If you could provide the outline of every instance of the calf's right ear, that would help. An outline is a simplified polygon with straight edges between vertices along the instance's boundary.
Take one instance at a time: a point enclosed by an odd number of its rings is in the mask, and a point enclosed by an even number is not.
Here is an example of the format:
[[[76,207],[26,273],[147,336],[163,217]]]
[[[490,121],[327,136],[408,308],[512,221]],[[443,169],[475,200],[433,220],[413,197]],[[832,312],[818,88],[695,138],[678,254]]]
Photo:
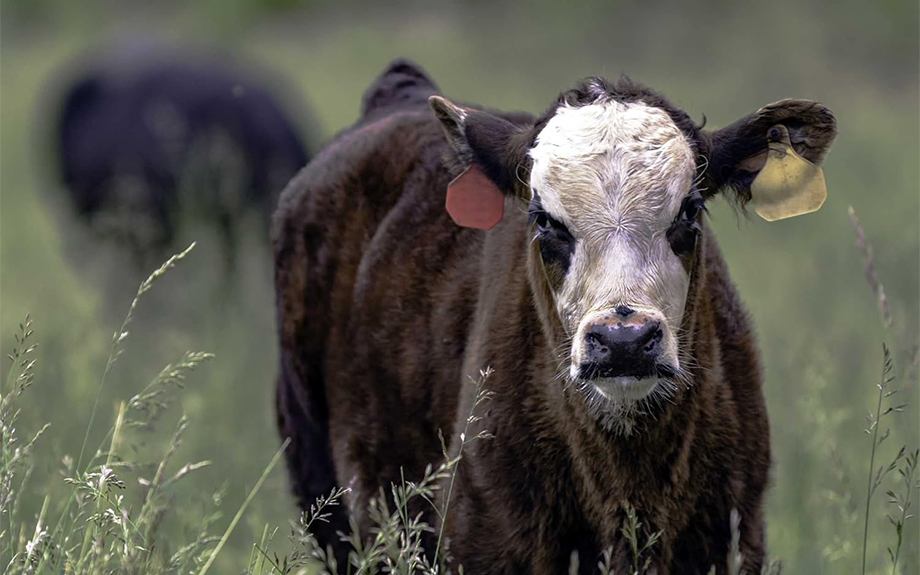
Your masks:
[[[819,166],[837,135],[836,119],[828,108],[818,103],[807,100],[786,99],[770,104],[722,129],[708,133],[710,146],[708,166],[706,172],[713,193],[725,189],[734,192],[742,205],[752,200],[756,212],[769,221],[795,216],[817,210],[823,203],[827,193],[823,173]]]
[[[519,126],[488,112],[459,106],[440,96],[429,97],[429,104],[440,122],[462,172],[449,186],[446,204],[447,210],[458,225],[482,229],[490,229],[502,219],[504,196],[526,197],[525,192],[527,149],[530,144],[530,126]]]

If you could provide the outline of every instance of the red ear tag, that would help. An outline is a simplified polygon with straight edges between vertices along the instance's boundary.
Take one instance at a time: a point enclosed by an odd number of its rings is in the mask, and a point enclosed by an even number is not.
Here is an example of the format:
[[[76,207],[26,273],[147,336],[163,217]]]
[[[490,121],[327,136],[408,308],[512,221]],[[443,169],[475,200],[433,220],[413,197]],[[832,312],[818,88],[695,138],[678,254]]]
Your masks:
[[[446,203],[446,210],[456,224],[460,226],[485,230],[489,230],[499,223],[503,217],[504,198],[500,190],[475,165],[471,165],[450,183],[447,190]]]

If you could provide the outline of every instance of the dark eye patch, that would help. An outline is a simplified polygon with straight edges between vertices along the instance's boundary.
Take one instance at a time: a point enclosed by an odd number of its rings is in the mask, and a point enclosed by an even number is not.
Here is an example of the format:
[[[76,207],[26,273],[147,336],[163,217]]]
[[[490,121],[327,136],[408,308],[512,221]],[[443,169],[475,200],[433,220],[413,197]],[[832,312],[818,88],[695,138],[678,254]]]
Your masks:
[[[535,189],[528,210],[528,221],[534,233],[534,238],[538,245],[540,255],[553,288],[558,288],[562,283],[570,265],[571,259],[575,249],[575,242],[574,238],[565,225],[552,217],[544,210],[538,193]]]
[[[685,267],[689,267],[689,262],[692,258],[695,249],[697,236],[701,230],[700,222],[701,214],[707,211],[701,195],[697,190],[694,190],[683,199],[678,213],[668,230],[666,235],[668,242],[675,254],[686,260]]]

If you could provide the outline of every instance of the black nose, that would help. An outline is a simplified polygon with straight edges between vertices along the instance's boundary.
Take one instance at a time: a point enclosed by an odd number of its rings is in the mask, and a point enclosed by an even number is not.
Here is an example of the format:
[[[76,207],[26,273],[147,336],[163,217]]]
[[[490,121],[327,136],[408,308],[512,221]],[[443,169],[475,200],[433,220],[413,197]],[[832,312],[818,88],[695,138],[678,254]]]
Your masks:
[[[640,377],[656,375],[656,363],[663,334],[658,321],[651,321],[647,318],[636,318],[640,321],[603,323],[591,325],[586,332],[584,344],[585,348],[584,360],[580,368],[580,376],[586,379],[601,377],[635,376]]]

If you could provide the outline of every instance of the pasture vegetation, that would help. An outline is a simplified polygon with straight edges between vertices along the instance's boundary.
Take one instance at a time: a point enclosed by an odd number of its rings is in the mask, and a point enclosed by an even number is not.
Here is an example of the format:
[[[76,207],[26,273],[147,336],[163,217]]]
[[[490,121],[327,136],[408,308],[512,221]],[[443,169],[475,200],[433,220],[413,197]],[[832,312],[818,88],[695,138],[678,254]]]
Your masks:
[[[158,461],[150,462],[136,458],[137,447],[174,403],[189,374],[214,355],[204,352],[186,352],[177,363],[167,365],[137,394],[118,405],[113,422],[92,455],[85,450],[96,417],[99,398],[113,367],[124,351],[138,304],[154,283],[192,251],[193,245],[171,258],[142,282],[119,329],[114,332],[78,458],[65,456],[60,465],[63,482],[70,487],[69,497],[58,499],[46,493],[37,518],[24,517],[19,504],[27,493],[35,466],[32,450],[51,425],[46,423],[32,436],[22,437],[16,426],[21,415],[20,398],[34,385],[38,346],[33,320],[27,315],[14,336],[15,344],[7,357],[10,367],[0,394],[0,564],[9,575],[36,573],[96,574],[101,573],[171,574],[193,573],[206,574],[290,441],[283,442],[220,536],[213,532],[222,515],[209,509],[178,539],[161,531],[166,515],[175,507],[176,492],[184,477],[210,465],[210,460],[177,464],[172,462],[190,422],[182,414]],[[492,397],[486,386],[491,371],[486,368],[474,382],[477,396],[453,454],[440,436],[444,461],[436,467],[430,464],[420,482],[402,481],[391,486],[392,510],[382,490],[366,509],[375,527],[370,533],[362,533],[353,519],[348,540],[352,548],[348,565],[339,566],[330,552],[319,547],[310,530],[315,522],[328,520],[328,507],[341,504],[350,489],[338,488],[315,502],[292,526],[289,538],[291,550],[282,556],[268,549],[279,529],[266,525],[241,572],[256,575],[383,573],[431,575],[463,571],[462,565],[451,565],[449,541],[443,538],[443,528],[432,527],[409,513],[410,501],[420,497],[433,506],[441,520],[447,518],[457,465],[468,442],[495,439],[486,430],[470,438],[468,427],[479,419],[478,408]],[[865,575],[873,497],[894,471],[899,477],[896,487],[885,490],[893,510],[885,515],[894,531],[886,548],[892,575],[897,574],[915,490],[920,490],[917,472],[920,450],[901,447],[891,461],[875,467],[878,450],[891,434],[890,426],[880,433],[887,416],[903,413],[907,405],[890,401],[897,394],[892,357],[886,344],[875,409],[867,414],[865,432],[870,438],[861,571]],[[636,510],[624,500],[627,518],[620,530],[632,547],[631,575],[644,574],[660,533],[645,530]],[[873,271],[872,252],[852,208],[850,213],[866,262],[867,277],[875,290],[883,317],[889,319],[884,288]],[[734,510],[730,519],[733,537],[728,559],[730,574],[740,575],[741,556],[738,549],[740,517]],[[433,561],[423,553],[422,539],[428,532],[437,534]],[[610,563],[610,553],[606,551],[596,566],[602,575],[617,573]],[[775,560],[763,566],[763,574],[782,573],[782,562]],[[580,558],[573,552],[570,573],[577,574]],[[220,504],[220,490],[211,496],[215,508]],[[444,498],[435,494],[446,485]]]
[[[917,368],[920,285],[916,157],[920,156],[916,2],[842,2],[835,10],[789,2],[690,4],[665,11],[624,3],[454,3],[442,9],[406,2],[386,11],[350,1],[337,8],[323,2],[203,2],[185,11],[172,5],[157,11],[140,2],[9,0],[0,19],[0,344],[9,374],[0,387],[2,471],[0,482],[0,571],[12,573],[241,573],[317,572],[327,560],[308,535],[309,525],[348,495],[338,491],[298,519],[281,468],[271,407],[276,359],[270,255],[262,237],[241,241],[238,268],[231,278],[222,271],[213,230],[187,221],[180,240],[199,244],[133,305],[132,294],[145,275],[80,233],[56,191],[45,139],[57,79],[69,59],[107,33],[160,29],[168,39],[198,38],[263,62],[288,76],[313,109],[313,120],[303,121],[320,142],[354,120],[361,92],[392,56],[405,55],[420,61],[450,97],[508,109],[537,110],[582,75],[628,73],[677,99],[694,116],[716,128],[762,104],[792,95],[823,101],[836,113],[841,133],[825,164],[830,197],[821,212],[786,222],[741,221],[719,200],[711,207],[711,222],[759,333],[776,464],[766,506],[769,555],[782,561],[784,574],[920,572],[920,540],[916,518],[919,385]],[[396,506],[372,510],[380,528],[373,545],[356,553],[377,570],[390,561],[397,573],[426,572],[416,544],[422,527],[401,513],[406,497],[431,497],[435,476],[451,473],[453,458],[434,463],[427,481],[395,486]],[[641,571],[644,545],[655,543],[638,512],[624,530],[635,542],[635,569]],[[847,219],[850,204],[863,220]],[[130,307],[130,326],[119,327]],[[295,113],[300,96],[290,92]]]

